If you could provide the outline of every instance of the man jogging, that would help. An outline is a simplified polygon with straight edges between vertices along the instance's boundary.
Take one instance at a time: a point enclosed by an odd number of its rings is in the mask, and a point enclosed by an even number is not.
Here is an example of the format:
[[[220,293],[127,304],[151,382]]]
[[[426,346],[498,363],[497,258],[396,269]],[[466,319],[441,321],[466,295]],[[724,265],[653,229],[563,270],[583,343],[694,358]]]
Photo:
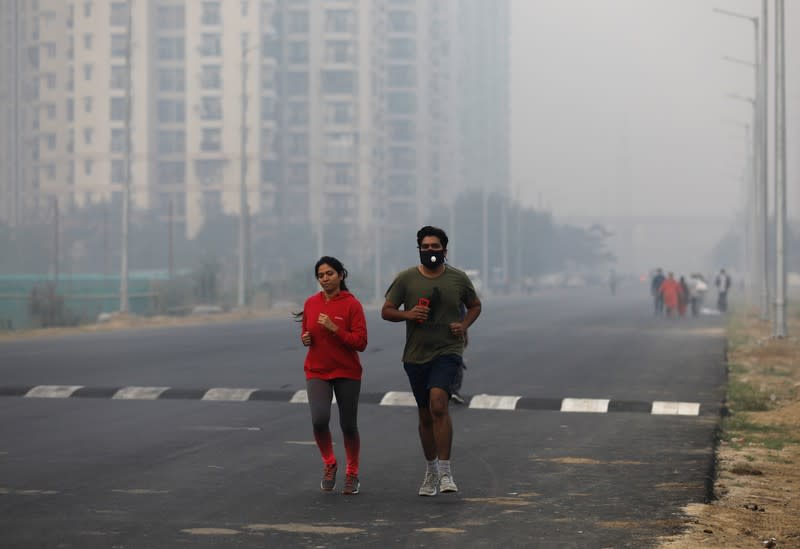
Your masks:
[[[381,312],[382,318],[390,322],[406,322],[406,342],[403,354],[403,363],[418,407],[420,440],[427,464],[424,480],[418,492],[420,496],[434,496],[439,492],[457,492],[450,463],[452,440],[452,425],[448,407],[454,381],[461,365],[466,331],[481,313],[481,305],[471,281],[465,273],[445,264],[448,240],[446,233],[440,228],[425,226],[416,233],[421,263],[398,274],[386,293],[386,300]],[[466,308],[466,313],[462,315],[462,303]]]

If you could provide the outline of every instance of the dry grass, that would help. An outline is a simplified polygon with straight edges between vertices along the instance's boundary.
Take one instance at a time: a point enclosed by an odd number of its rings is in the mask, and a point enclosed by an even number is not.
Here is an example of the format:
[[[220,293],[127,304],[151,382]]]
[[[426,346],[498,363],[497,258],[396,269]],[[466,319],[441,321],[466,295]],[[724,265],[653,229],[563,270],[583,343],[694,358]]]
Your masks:
[[[740,314],[733,318],[729,327],[729,383],[727,401],[730,415],[723,420],[723,430],[718,451],[718,477],[715,484],[716,501],[707,505],[694,504],[687,507],[686,533],[663,539],[662,548],[679,549],[702,547],[725,549],[763,547],[774,539],[775,547],[800,547],[800,499],[796,495],[800,489],[800,338],[800,319],[794,310],[788,324],[789,337],[781,340],[770,338],[770,326],[753,315]]]

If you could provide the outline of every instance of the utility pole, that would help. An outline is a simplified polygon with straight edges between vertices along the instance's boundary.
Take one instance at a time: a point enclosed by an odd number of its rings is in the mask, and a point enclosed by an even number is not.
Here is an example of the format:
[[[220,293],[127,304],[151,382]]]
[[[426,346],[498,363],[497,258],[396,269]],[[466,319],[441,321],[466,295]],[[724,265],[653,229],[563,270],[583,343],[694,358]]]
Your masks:
[[[132,84],[132,69],[131,65],[132,47],[132,34],[133,0],[129,0],[128,5],[126,47],[126,58],[125,117],[125,167],[122,197],[122,230],[120,280],[120,296],[119,313],[125,313],[129,311],[128,279],[129,271],[128,260],[129,248],[129,229],[131,178],[131,137],[130,132],[131,128],[132,104],[131,92]]]
[[[521,192],[521,185],[518,179],[515,188],[516,220],[516,275],[518,287],[521,294],[524,289],[522,269],[522,234],[521,225],[522,215]]]
[[[52,264],[54,283],[54,287],[57,288],[60,274],[59,271],[60,243],[60,217],[58,196],[52,197],[53,215],[53,253]]]
[[[174,276],[174,199],[172,195],[170,195],[168,214],[168,277],[171,282]]]
[[[760,209],[757,227],[760,240],[759,244],[760,250],[759,260],[761,287],[761,318],[766,321],[769,317],[769,286],[768,282],[769,270],[769,237],[767,226],[769,221],[768,212],[768,158],[768,128],[769,124],[768,107],[768,78],[769,74],[768,53],[768,35],[769,25],[767,0],[762,0],[761,31],[761,58],[759,63],[758,76],[760,88],[757,95],[760,99],[759,107],[760,109],[759,124],[756,128],[760,133],[758,140],[760,144],[759,164],[760,174],[758,181],[758,198],[757,203]],[[760,33],[757,19],[756,24],[756,35]],[[758,46],[755,51],[758,55]]]
[[[775,162],[775,219],[776,241],[776,276],[775,309],[773,332],[774,337],[783,338],[787,336],[786,315],[786,254],[785,245],[786,223],[786,116],[785,93],[785,54],[784,31],[784,0],[776,0],[775,9]]]
[[[19,0],[14,0],[13,9],[13,68],[14,73],[13,82],[13,125],[14,129],[13,142],[13,177],[11,218],[13,227],[19,225],[22,217],[20,210],[21,180],[20,143],[22,136],[20,125],[20,61],[20,39]]]
[[[241,46],[241,121],[240,144],[241,153],[240,168],[240,205],[238,247],[238,277],[237,290],[238,296],[237,303],[240,308],[247,305],[247,285],[248,277],[246,273],[248,262],[247,254],[248,248],[248,242],[249,209],[246,182],[248,164],[247,159],[247,128],[246,124],[247,104],[247,55],[251,49],[246,47],[246,42],[242,39]]]

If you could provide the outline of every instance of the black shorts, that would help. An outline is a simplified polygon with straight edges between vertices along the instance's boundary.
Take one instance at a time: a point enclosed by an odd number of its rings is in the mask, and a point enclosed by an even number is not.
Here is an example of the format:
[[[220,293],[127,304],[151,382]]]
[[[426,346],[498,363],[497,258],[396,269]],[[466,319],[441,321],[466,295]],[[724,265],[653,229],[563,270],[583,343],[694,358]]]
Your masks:
[[[429,408],[429,393],[431,388],[439,388],[446,391],[449,397],[452,393],[453,385],[462,363],[462,356],[454,354],[438,356],[431,361],[422,364],[404,363],[404,368],[407,374],[418,408],[423,409]]]

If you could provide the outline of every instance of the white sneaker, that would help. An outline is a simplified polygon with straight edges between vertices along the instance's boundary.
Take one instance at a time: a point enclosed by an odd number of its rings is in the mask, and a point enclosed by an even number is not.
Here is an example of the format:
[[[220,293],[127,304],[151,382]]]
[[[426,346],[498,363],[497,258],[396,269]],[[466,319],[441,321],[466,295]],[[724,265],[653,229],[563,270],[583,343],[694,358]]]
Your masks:
[[[437,474],[426,471],[424,479],[422,484],[419,489],[418,494],[421,496],[435,496],[437,493]]]
[[[451,474],[445,473],[440,476],[439,480],[439,484],[438,488],[440,493],[458,492],[458,488],[453,479]]]

